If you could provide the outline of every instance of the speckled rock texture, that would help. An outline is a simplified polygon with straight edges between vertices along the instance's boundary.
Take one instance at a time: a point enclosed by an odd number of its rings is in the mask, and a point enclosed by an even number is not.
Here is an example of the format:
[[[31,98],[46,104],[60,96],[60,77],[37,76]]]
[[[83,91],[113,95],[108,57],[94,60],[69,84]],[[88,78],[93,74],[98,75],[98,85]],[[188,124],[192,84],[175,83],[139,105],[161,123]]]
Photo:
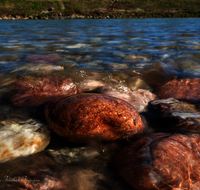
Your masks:
[[[187,78],[189,79],[183,79],[179,81],[175,79],[175,80],[170,81],[161,87],[160,88],[158,92],[158,96],[163,99],[172,97],[179,100],[194,102],[199,102],[200,100],[200,80],[199,78],[195,78],[191,79]]]
[[[122,100],[107,96],[106,95],[82,93],[72,96],[68,98],[64,98],[51,102],[46,106],[45,111],[46,120],[54,131],[60,136],[67,137],[69,141],[76,142],[87,142],[93,139],[98,140],[106,141],[124,138],[127,138],[137,133],[141,133],[145,127],[141,118],[138,112],[130,105]]]
[[[139,112],[143,112],[147,110],[147,107],[150,101],[157,99],[157,96],[151,92],[147,90],[143,89],[137,89],[133,91],[132,91],[127,87],[121,85],[121,88],[116,89],[111,87],[112,86],[105,86],[98,89],[100,93],[108,95],[114,97],[119,98],[127,102],[131,105]]]
[[[200,131],[200,110],[194,105],[181,101],[179,101],[173,98],[167,98],[169,99],[165,99],[155,100],[150,103],[150,106],[162,116],[167,118],[171,119],[172,122],[170,122],[176,126],[176,127],[181,128],[187,129],[193,131]]]
[[[65,96],[69,96],[77,93],[78,91],[75,84],[73,83],[72,79],[68,78],[52,76],[48,75],[26,75],[22,77],[20,77],[22,78],[15,81],[13,85],[13,89],[12,94],[11,101],[14,106],[22,107],[23,106],[38,106],[46,103],[56,98],[62,97]]]
[[[24,172],[18,176],[10,177],[12,176],[4,176],[4,179],[1,180],[3,181],[0,185],[0,189],[5,190],[12,190],[10,189],[17,190],[47,190],[45,189],[52,190],[69,190],[62,182],[62,181],[54,175],[51,171],[46,169],[44,170],[36,170],[32,169]]]
[[[155,134],[148,134],[137,140],[128,147],[118,154],[117,163],[119,170],[119,174],[135,188],[139,190],[195,190],[200,189],[200,180],[199,182],[200,174],[200,136],[197,134],[184,135],[180,134],[173,134],[173,135],[163,133],[159,133]]]

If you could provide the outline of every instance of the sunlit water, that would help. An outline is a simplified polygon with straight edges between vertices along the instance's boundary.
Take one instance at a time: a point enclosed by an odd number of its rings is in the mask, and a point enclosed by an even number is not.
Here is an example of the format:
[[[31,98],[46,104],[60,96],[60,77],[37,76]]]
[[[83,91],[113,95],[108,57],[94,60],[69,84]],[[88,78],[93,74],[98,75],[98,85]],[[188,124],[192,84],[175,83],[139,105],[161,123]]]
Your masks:
[[[184,19],[103,19],[57,20],[30,20],[0,21],[0,75],[1,93],[8,92],[10,84],[20,75],[31,73],[51,73],[60,74],[72,77],[78,84],[85,79],[93,79],[106,82],[112,79],[120,84],[126,85],[132,89],[134,85],[138,85],[136,79],[142,79],[146,84],[145,88],[154,92],[156,88],[168,81],[175,78],[200,77],[200,18],[186,18]],[[27,56],[44,56],[42,55],[54,56],[58,60],[48,61],[40,59],[40,61],[31,61]],[[77,183],[74,177],[71,183],[71,189],[77,189],[82,190],[84,186],[89,189],[92,189],[92,184],[82,184],[79,188],[72,186]],[[117,189],[111,185],[115,183],[114,177],[110,184],[107,183],[99,189]],[[124,189],[125,182],[123,181],[118,183],[119,190]],[[77,165],[73,171],[80,171]],[[126,185],[125,189],[133,189]],[[94,174],[87,171],[89,176]],[[41,67],[33,70],[31,70],[37,66]],[[86,180],[91,181],[90,176]],[[4,98],[0,103],[4,103]],[[98,190],[98,186],[93,188]],[[47,70],[51,67],[51,71]],[[42,64],[46,65],[43,68]]]
[[[8,21],[0,21],[0,55],[1,71],[10,71],[15,69],[20,66],[28,63],[24,58],[29,55],[57,55],[66,60],[72,60],[77,63],[77,67],[93,71],[102,70],[113,72],[120,70],[126,74],[131,69],[142,69],[153,68],[155,62],[165,63],[169,62],[172,63],[174,59],[181,58],[188,59],[198,65],[199,63],[200,38],[199,31],[200,24],[198,18],[189,18],[185,19],[112,19],[94,20],[90,19],[78,20],[50,20]],[[132,54],[146,57],[146,60],[135,60],[123,59]],[[177,60],[178,65],[181,70],[181,66]]]

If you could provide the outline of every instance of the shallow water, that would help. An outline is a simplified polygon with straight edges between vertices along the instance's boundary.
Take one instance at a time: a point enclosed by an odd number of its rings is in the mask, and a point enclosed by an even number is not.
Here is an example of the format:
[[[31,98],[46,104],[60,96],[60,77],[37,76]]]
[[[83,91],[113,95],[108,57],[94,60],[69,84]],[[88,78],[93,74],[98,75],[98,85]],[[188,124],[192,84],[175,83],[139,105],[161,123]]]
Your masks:
[[[3,96],[10,91],[9,85],[20,75],[32,73],[45,73],[68,76],[72,78],[79,86],[84,79],[96,80],[107,83],[116,82],[127,86],[131,89],[138,88],[142,88],[147,89],[153,92],[161,85],[175,78],[200,77],[200,18],[174,18],[172,19],[107,19],[53,20],[4,20],[0,21],[0,90],[1,104],[9,104],[9,101]],[[79,165],[71,165],[71,162],[65,162],[64,167],[61,172],[63,181],[70,186],[70,190],[95,189],[133,189],[114,173],[116,172],[113,165],[109,165],[110,159],[114,154],[109,150],[118,150],[117,146],[112,144],[106,145],[102,144],[98,145],[87,145],[98,150],[102,154],[99,159],[93,160],[91,165],[84,161]],[[65,147],[71,147],[78,146],[60,139],[61,142],[53,143],[51,142],[49,147],[57,149]],[[2,165],[2,168],[8,168],[0,176],[7,175],[7,171],[18,163],[23,163],[23,160],[12,161]],[[27,166],[36,167],[30,164],[32,159],[47,158],[40,153],[33,158],[28,156],[26,163],[22,168]],[[48,160],[41,163],[48,165],[55,165]],[[41,58],[41,56],[53,56],[50,58]],[[60,140],[56,135],[53,140]],[[42,114],[38,114],[40,119],[44,116]],[[42,164],[36,164],[38,168]],[[17,168],[13,175],[17,174]],[[79,178],[76,182],[76,174]],[[105,178],[111,179],[109,182]],[[95,181],[93,184],[90,179]],[[106,166],[101,168],[102,164]],[[85,180],[84,184],[81,180]],[[107,171],[114,171],[110,173]]]

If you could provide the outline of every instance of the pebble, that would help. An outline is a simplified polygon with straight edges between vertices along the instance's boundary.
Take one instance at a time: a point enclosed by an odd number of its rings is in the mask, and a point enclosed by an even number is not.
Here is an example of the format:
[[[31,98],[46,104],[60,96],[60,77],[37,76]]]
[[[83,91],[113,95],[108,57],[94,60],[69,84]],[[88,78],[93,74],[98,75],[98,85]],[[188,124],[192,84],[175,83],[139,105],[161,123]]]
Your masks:
[[[42,63],[46,64],[44,63],[54,62],[58,62],[62,60],[61,58],[53,55],[30,55],[26,57],[25,60],[29,61],[27,62],[36,63]]]
[[[124,59],[131,60],[143,61],[147,61],[149,59],[147,57],[138,55],[128,55],[124,57]]]
[[[45,104],[52,100],[53,100],[60,97],[72,95],[77,93],[78,91],[75,84],[73,82],[71,78],[58,77],[54,76],[46,75],[24,75],[13,83],[13,87],[11,101],[14,106],[22,107],[23,106],[37,106]]]
[[[138,112],[142,112],[147,111],[147,107],[150,101],[157,99],[157,96],[151,92],[147,90],[143,89],[137,89],[133,91],[131,91],[128,87],[121,85],[117,85],[118,89],[114,88],[110,86],[105,86],[98,89],[99,92],[103,94],[104,94],[121,99],[127,102],[135,108]]]
[[[200,100],[200,87],[199,89],[200,83],[200,79],[198,78],[186,78],[188,79],[175,80],[177,79],[167,82],[165,85],[161,86],[159,90],[158,91],[158,96],[163,99],[169,98],[172,97],[178,100],[193,102],[199,102]]]
[[[167,99],[163,99],[155,100],[150,103],[151,107],[159,113],[160,113],[160,115],[170,120],[171,124],[171,126],[169,125],[170,128],[173,125],[178,128],[182,128],[186,130],[195,131],[200,131],[200,110],[195,107],[197,106],[181,101],[179,101],[173,98],[169,98]]]
[[[38,120],[30,119],[26,120],[28,121],[17,122],[11,121],[8,119],[0,122],[0,162],[5,162],[21,156],[27,156],[44,150],[47,145],[49,144],[50,138],[50,132],[48,128],[44,124],[37,121]]]
[[[48,152],[54,159],[57,163],[62,164],[78,163],[83,161],[85,162],[90,160],[99,155],[99,153],[95,150],[89,149],[85,147],[75,148],[71,148],[65,147],[65,148],[57,150],[49,149],[47,150]]]
[[[27,72],[34,73],[38,73],[47,74],[52,72],[53,71],[57,71],[64,70],[64,67],[62,66],[50,64],[45,63],[47,64],[27,64],[24,66],[22,66],[12,71],[12,72],[16,72],[23,71],[27,73]]]

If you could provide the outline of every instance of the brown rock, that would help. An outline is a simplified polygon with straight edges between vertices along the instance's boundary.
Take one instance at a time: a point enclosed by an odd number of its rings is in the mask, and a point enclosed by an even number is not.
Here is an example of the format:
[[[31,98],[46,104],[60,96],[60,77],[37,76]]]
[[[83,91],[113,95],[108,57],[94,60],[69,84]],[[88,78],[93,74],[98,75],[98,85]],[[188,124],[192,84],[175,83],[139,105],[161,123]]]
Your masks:
[[[189,79],[183,79],[179,81],[175,79],[175,80],[170,81],[164,85],[159,89],[158,96],[164,99],[172,97],[179,100],[183,100],[192,102],[196,102],[200,101],[200,80],[199,78],[195,78],[191,79],[187,78]]]
[[[168,98],[170,99],[165,99],[155,100],[150,103],[151,107],[167,119],[170,120],[171,124],[173,123],[175,127],[180,128],[184,128],[182,129],[189,130],[200,131],[200,114],[199,109],[196,108],[196,106],[188,103],[176,100],[172,98]]]
[[[25,75],[20,79],[16,80],[13,85],[13,90],[12,92],[13,96],[11,97],[11,101],[15,107],[16,106],[20,107],[23,106],[38,106],[46,103],[56,98],[72,95],[77,93],[77,89],[76,86],[70,78],[59,77],[44,75]]]
[[[119,168],[119,174],[125,178],[133,187],[139,190],[176,190],[174,189],[189,190],[187,189],[193,190],[200,189],[200,184],[199,180],[200,176],[200,155],[200,136],[196,134],[187,135],[175,134],[173,135],[161,133],[156,133],[158,134],[146,135],[136,141],[119,154],[119,156],[117,159],[117,164]]]
[[[89,94],[80,94],[66,98],[63,98],[48,104],[45,109],[45,113],[46,119],[52,128],[58,135],[66,137],[73,142],[87,142],[93,139],[98,139],[104,141],[126,138],[135,134],[143,131],[144,125],[140,116],[138,112],[131,106],[127,103],[119,99],[113,98],[108,96],[97,94]]]
[[[34,55],[30,55],[26,57],[26,60],[33,63],[42,63],[57,62],[62,60],[62,59],[56,56],[50,55],[52,56],[48,55],[44,56]],[[31,19],[33,19],[32,16]]]

